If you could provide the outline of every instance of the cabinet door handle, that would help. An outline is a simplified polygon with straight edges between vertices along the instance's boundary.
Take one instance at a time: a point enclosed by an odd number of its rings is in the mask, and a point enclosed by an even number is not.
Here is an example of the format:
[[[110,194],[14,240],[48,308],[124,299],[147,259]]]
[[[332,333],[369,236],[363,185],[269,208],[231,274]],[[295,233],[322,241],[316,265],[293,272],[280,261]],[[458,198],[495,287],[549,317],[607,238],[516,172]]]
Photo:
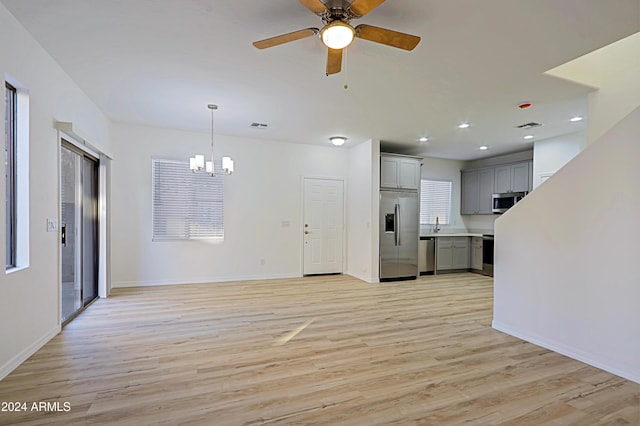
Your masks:
[[[63,224],[61,228],[61,244],[64,246],[62,247],[66,247],[66,224]]]

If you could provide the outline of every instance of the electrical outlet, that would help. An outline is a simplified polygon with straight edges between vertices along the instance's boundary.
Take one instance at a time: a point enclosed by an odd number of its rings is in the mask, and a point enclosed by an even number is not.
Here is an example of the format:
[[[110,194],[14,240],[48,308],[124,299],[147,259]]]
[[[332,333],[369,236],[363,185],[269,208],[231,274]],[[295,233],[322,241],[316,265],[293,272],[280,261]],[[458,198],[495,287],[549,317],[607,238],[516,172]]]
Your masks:
[[[53,219],[47,218],[47,232],[56,232],[58,229],[58,223],[57,219]]]

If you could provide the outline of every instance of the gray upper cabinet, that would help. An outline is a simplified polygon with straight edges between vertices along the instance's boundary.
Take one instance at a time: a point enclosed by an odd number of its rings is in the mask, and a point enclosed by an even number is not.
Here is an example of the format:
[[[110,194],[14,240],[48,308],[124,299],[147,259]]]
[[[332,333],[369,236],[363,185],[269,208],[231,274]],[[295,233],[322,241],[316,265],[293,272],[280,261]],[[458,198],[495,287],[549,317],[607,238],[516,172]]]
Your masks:
[[[478,211],[478,171],[470,171],[468,172],[462,172],[461,177],[461,214],[476,214]]]
[[[420,189],[420,159],[411,157],[396,156],[390,155],[381,155],[380,164],[380,188],[416,189]]]
[[[518,163],[495,167],[494,186],[494,191],[497,193],[522,192],[530,190],[530,171],[532,162],[527,161]]]
[[[494,191],[494,168],[488,168],[474,171],[463,172],[461,178],[462,179],[461,186],[461,214],[492,214],[492,195]]]

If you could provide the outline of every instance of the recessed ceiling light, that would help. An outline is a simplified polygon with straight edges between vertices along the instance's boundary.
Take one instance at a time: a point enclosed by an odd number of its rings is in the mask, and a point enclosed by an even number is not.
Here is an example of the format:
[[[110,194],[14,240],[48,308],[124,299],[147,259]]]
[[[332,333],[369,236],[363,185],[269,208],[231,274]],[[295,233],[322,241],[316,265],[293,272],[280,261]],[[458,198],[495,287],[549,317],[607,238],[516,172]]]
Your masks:
[[[427,137],[421,137],[417,140],[419,140],[419,142],[426,142],[430,139]]]
[[[534,138],[534,136],[532,135],[527,135],[523,137],[523,139],[528,140],[530,140]]]
[[[479,149],[485,151],[483,150],[488,150],[488,146],[484,145],[483,145],[479,147]]]
[[[461,129],[465,129],[470,127],[470,124],[465,122],[466,123],[462,123],[457,126]]]
[[[578,122],[583,120],[584,118],[581,116],[575,116],[569,119],[570,122]]]

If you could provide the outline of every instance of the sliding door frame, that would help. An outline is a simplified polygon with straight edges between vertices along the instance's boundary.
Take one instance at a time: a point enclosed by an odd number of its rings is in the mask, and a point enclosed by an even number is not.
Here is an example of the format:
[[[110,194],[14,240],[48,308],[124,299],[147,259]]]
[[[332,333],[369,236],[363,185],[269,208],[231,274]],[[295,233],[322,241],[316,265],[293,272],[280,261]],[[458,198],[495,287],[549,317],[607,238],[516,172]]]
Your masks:
[[[98,203],[97,232],[97,243],[95,248],[97,253],[96,261],[98,290],[96,298],[107,298],[111,290],[110,273],[110,208],[109,204],[110,196],[110,164],[111,158],[105,154],[87,145],[85,141],[81,141],[74,135],[59,130],[58,135],[58,215],[59,221],[57,246],[58,266],[58,321],[61,326],[66,325],[75,315],[73,315],[62,324],[62,253],[61,238],[62,216],[62,201],[61,197],[62,177],[61,159],[63,146],[77,153],[83,157],[83,166],[85,156],[96,162],[97,168],[97,193]],[[81,312],[82,308],[77,312]]]

